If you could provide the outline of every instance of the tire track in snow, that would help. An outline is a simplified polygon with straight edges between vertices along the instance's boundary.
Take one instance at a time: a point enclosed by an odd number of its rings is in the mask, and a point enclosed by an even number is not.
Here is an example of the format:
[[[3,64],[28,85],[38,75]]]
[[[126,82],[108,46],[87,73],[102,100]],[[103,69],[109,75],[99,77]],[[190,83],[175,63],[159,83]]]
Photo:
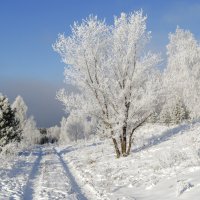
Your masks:
[[[23,199],[24,200],[29,200],[33,199],[34,187],[34,180],[36,179],[36,175],[38,174],[39,169],[42,158],[43,153],[41,148],[40,146],[38,156],[36,160],[37,161],[35,161],[30,174],[26,185],[24,190]]]
[[[68,178],[70,182],[72,190],[77,196],[76,196],[78,200],[88,200],[85,196],[81,190],[81,189],[76,181],[74,177],[70,171],[67,165],[63,159],[61,154],[58,152],[57,151],[54,147],[53,149],[58,158],[60,162],[61,163],[66,175]]]
[[[33,168],[36,164],[37,161],[38,163],[38,156],[40,153],[41,149],[37,147],[36,147],[31,150],[25,150],[19,153],[14,158],[13,156],[12,161],[10,157],[8,160],[3,160],[8,163],[7,164],[8,169],[4,168],[0,168],[0,198],[1,200],[10,199],[22,199],[20,200],[25,199],[24,197],[24,193],[26,189],[28,186],[28,182],[30,182],[31,174],[32,173],[33,175]]]

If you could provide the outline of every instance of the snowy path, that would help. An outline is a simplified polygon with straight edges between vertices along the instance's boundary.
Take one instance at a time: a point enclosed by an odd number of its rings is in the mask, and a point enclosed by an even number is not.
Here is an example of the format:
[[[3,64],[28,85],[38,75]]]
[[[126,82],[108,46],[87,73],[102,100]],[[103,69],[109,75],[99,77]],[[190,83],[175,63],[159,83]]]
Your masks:
[[[32,153],[29,152],[29,155],[22,155],[19,160],[14,163],[14,164],[8,172],[2,172],[6,170],[0,169],[1,182],[0,185],[0,200],[7,200],[11,199],[20,200],[51,200],[87,200],[67,165],[63,159],[61,154],[52,146],[44,146],[33,149]]]
[[[35,161],[30,174],[29,177],[29,178],[26,185],[24,190],[23,197],[25,199],[31,199],[34,197],[32,196],[34,191],[33,190],[33,183],[36,176],[38,172],[40,164],[42,157],[42,149],[40,148],[39,147],[40,151],[38,152],[38,156],[36,160],[37,161]]]
[[[73,193],[76,193],[77,197],[77,199],[82,200],[87,200],[87,198],[83,195],[81,190],[74,177],[70,171],[67,165],[64,161],[60,153],[57,152],[55,148],[54,147],[54,151],[55,153],[58,157],[62,165],[66,175],[67,175],[68,178],[71,184],[71,189]]]
[[[74,200],[78,199],[79,200],[88,200],[82,193],[72,174],[70,172],[67,166],[62,157],[56,150],[56,149],[50,146],[43,149],[41,155],[39,155],[38,160],[33,168],[32,172],[30,175],[30,179],[27,185],[27,187],[24,193],[24,199],[46,200],[50,199],[52,200],[57,199],[61,200],[63,199]]]

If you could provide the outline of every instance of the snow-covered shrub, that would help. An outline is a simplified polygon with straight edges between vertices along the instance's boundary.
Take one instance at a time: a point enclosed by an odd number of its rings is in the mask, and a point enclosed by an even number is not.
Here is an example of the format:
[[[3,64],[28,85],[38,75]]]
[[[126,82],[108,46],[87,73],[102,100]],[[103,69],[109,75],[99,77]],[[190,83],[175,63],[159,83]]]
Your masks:
[[[172,169],[177,166],[181,164],[181,163],[187,159],[188,159],[186,154],[183,151],[176,149],[172,150],[169,151],[163,152],[157,155],[157,158],[159,162],[160,168],[163,169],[167,168]]]
[[[50,143],[58,142],[60,138],[60,127],[56,126],[52,127],[51,127],[47,129],[47,136]]]
[[[12,109],[10,104],[9,103],[8,98],[0,94],[0,148],[8,144],[9,143],[15,142],[19,142],[21,139],[21,131],[19,125],[20,122],[19,121],[16,117],[15,115],[15,111],[13,110]]]
[[[176,170],[179,169],[180,166],[186,166],[191,164],[190,156],[187,153],[186,147],[187,148],[189,147],[184,144],[186,144],[185,141],[180,140],[176,139],[175,141],[175,138],[173,144],[170,148],[166,148],[166,150],[161,152],[157,152],[156,154],[156,158],[158,162],[159,167],[162,171],[162,169],[169,170],[169,173],[174,173],[177,177],[179,173],[180,172]],[[177,179],[178,181],[178,178]]]
[[[187,148],[187,155],[190,159],[190,162],[189,163],[193,165],[200,166],[200,139],[199,134],[194,133],[191,135],[192,134],[184,135],[182,139],[183,140],[178,142],[180,143],[181,142],[184,147]],[[191,132],[193,132],[192,130]]]
[[[85,129],[84,125],[83,120],[82,118],[72,114],[67,118],[67,136],[70,141],[76,141],[76,143],[78,139],[84,139],[86,137],[84,128]]]
[[[67,119],[63,117],[61,122],[60,133],[60,143],[66,143],[70,141],[76,141],[80,139],[88,139],[90,135],[94,134],[96,131],[96,122],[94,119],[87,117],[78,115],[74,113],[71,113]]]
[[[1,156],[7,157],[7,156],[11,157],[12,156],[16,156],[24,147],[21,143],[15,142],[11,142],[9,143],[3,147],[2,147]]]
[[[68,143],[69,142],[69,138],[67,136],[67,119],[64,117],[63,117],[60,123],[60,134],[59,143],[64,144]]]
[[[159,120],[157,121],[166,124],[179,124],[185,121],[189,121],[190,120],[189,111],[185,105],[180,99],[174,98],[169,100],[168,100],[163,106],[161,111],[159,115]]]
[[[42,144],[49,143],[49,139],[47,135],[47,128],[39,128],[39,129],[41,136],[39,144]]]

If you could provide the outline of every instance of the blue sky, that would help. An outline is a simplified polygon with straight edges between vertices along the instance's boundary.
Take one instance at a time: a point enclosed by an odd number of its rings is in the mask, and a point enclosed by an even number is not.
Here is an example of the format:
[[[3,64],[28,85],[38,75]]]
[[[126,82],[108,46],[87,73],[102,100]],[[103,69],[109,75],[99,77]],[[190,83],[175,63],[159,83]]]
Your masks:
[[[91,14],[98,15],[100,19],[105,19],[110,24],[113,20],[113,15],[118,15],[122,12],[129,12],[143,8],[144,13],[148,16],[148,30],[152,31],[152,36],[151,47],[153,51],[165,53],[165,47],[168,42],[168,33],[174,31],[177,25],[194,33],[196,38],[200,40],[200,31],[199,27],[200,17],[200,2],[193,0],[169,0],[167,1],[161,0],[70,0],[2,0],[0,2],[0,91],[7,95],[11,102],[17,94],[21,94],[29,107],[29,113],[34,115],[39,126],[52,126],[59,123],[60,119],[64,115],[63,108],[55,99],[55,94],[58,89],[63,86],[63,74],[64,64],[60,61],[60,57],[52,50],[52,45],[56,40],[58,33],[65,33],[66,35],[70,33],[70,26],[75,21],[79,21]]]

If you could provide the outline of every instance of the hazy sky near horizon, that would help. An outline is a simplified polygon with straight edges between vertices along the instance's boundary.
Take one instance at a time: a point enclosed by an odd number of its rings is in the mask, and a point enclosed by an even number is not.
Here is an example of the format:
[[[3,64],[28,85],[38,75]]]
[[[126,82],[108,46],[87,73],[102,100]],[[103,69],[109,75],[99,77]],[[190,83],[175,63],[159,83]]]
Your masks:
[[[52,44],[56,41],[58,33],[70,34],[70,26],[75,21],[79,21],[91,14],[97,15],[100,19],[105,19],[110,25],[113,21],[113,15],[118,15],[122,12],[130,12],[141,8],[148,17],[147,24],[148,30],[152,31],[152,40],[150,46],[153,51],[162,53],[165,58],[165,47],[168,42],[168,32],[174,32],[178,24],[182,28],[190,30],[199,41],[200,39],[200,31],[199,27],[200,19],[200,1],[192,0],[170,0],[166,1],[156,0],[65,0],[20,0],[16,1],[10,0],[0,0],[0,92],[8,96],[11,102],[18,95],[22,96],[29,108],[29,115],[33,114],[39,127],[46,127],[53,126],[60,123],[59,122],[64,114],[62,105],[55,99],[56,91],[63,86],[63,75],[64,65],[61,61],[60,57],[52,50]]]

